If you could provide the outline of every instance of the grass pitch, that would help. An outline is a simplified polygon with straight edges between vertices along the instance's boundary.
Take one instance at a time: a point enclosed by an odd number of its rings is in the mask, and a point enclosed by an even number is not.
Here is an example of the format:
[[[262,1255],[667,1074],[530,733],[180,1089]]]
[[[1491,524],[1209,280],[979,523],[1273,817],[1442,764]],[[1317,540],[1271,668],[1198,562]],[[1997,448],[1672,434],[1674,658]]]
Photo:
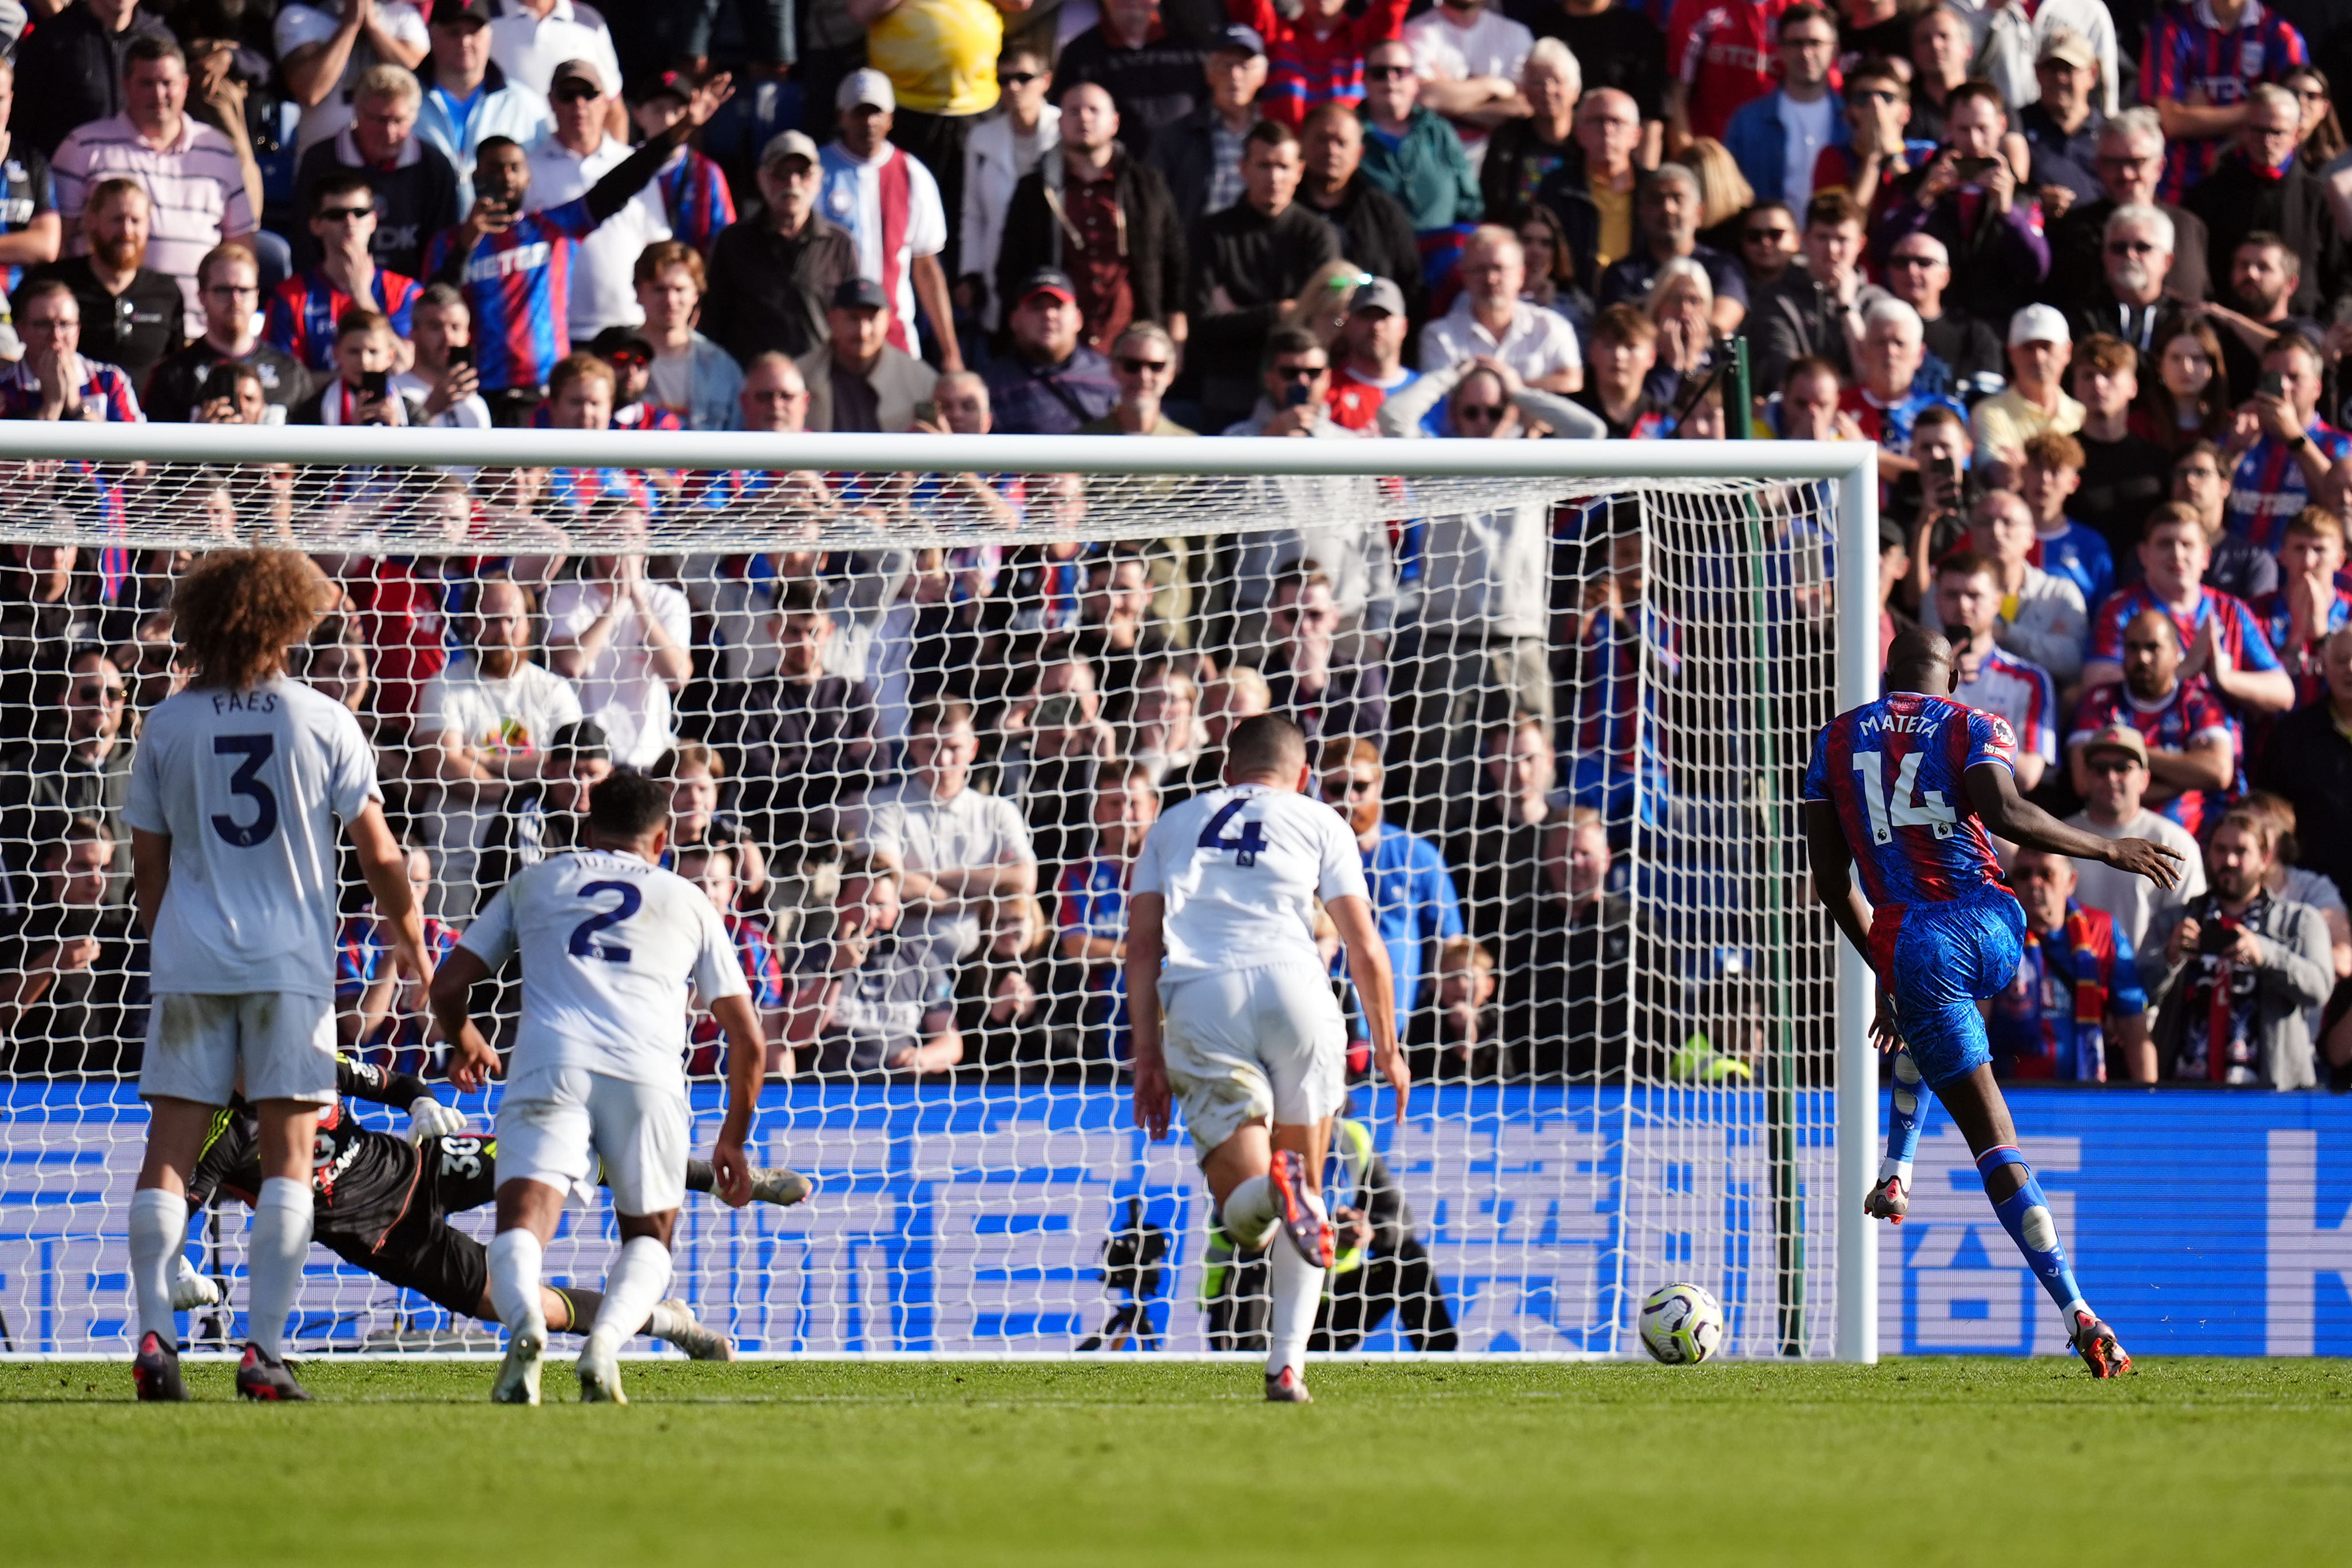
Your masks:
[[[1315,1407],[1262,1406],[1255,1368],[1233,1364],[624,1364],[629,1408],[572,1406],[566,1362],[551,1358],[545,1408],[488,1407],[489,1366],[311,1363],[301,1373],[317,1403],[277,1409],[237,1405],[226,1366],[190,1367],[190,1406],[136,1407],[122,1364],[0,1365],[0,1563],[826,1563],[1055,1564],[1501,1563],[2131,1564],[2345,1562],[2352,1528],[2352,1367],[2331,1362],[2151,1361],[2124,1384],[2093,1385],[2072,1361],[1906,1360],[1875,1367],[1375,1364],[1314,1368]]]

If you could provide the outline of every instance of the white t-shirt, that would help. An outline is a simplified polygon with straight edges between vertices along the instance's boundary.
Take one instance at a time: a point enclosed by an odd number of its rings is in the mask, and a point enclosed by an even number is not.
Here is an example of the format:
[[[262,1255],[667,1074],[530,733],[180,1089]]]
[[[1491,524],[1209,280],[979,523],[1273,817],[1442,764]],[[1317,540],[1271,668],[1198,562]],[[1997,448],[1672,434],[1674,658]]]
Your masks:
[[[1151,828],[1131,876],[1131,894],[1163,895],[1164,977],[1171,983],[1211,974],[1295,962],[1321,966],[1315,940],[1315,901],[1369,896],[1358,839],[1336,810],[1294,792],[1251,784],[1223,787],[1192,798],[1171,810]]]
[[[917,302],[911,281],[911,259],[916,256],[939,255],[945,247],[948,233],[942,201],[933,175],[919,159],[908,155],[907,209],[901,246],[896,256],[885,256],[880,169],[896,150],[886,142],[870,162],[859,160],[837,141],[822,150],[819,204],[823,217],[849,233],[857,255],[859,276],[878,283],[891,297],[896,320],[911,325],[916,320]]]
[[[544,98],[549,90],[554,68],[569,59],[583,59],[596,66],[607,93],[618,89],[623,77],[606,22],[593,7],[569,0],[557,0],[543,21],[514,0],[491,0],[492,18],[489,25],[491,58],[509,80],[520,83]]]
[[[1426,81],[1460,81],[1477,77],[1497,76],[1517,82],[1534,42],[1530,28],[1501,14],[1490,0],[1467,29],[1455,25],[1441,4],[1406,24],[1402,36],[1411,53],[1416,74]],[[1473,145],[1484,141],[1488,132],[1475,127],[1456,126],[1464,143]]]
[[[434,744],[446,733],[454,732],[468,745],[483,749],[528,755],[544,750],[558,729],[582,717],[580,701],[569,684],[542,666],[526,663],[503,680],[483,678],[478,664],[471,659],[436,673],[424,685],[414,736],[419,747]],[[445,801],[439,814],[447,821],[442,841],[444,849],[474,848],[496,807]]]
[[[2180,907],[2207,892],[2201,852],[2192,836],[2172,821],[2144,810],[2137,819],[2113,829],[2095,821],[2086,810],[2067,819],[2068,824],[2111,841],[2127,837],[2155,840],[2183,855],[2183,879],[2178,887],[2165,891],[2148,879],[2092,861],[2074,861],[2078,882],[2075,897],[2084,906],[2105,911],[2138,950],[2157,912]]]
[[[1797,102],[1784,92],[1780,93],[1780,116],[1784,131],[1783,201],[1801,214],[1811,195],[1816,161],[1821,151],[1830,143],[1832,131],[1832,116],[1839,109],[1837,98],[1825,90],[1818,99],[1809,104]]]
[[[651,182],[634,194],[618,213],[576,244],[571,266],[567,316],[568,331],[574,343],[583,343],[610,325],[641,325],[645,317],[635,293],[633,276],[637,258],[648,246],[673,237],[657,186]],[[625,161],[633,150],[608,133],[597,151],[583,158],[551,136],[530,151],[530,186],[528,195],[530,210],[541,212],[583,196],[603,176]]]
[[[653,671],[645,626],[635,605],[623,603],[603,648],[575,685],[583,716],[599,723],[607,733],[613,760],[619,765],[642,768],[651,765],[672,744],[672,697],[667,685]],[[609,591],[602,583],[569,582],[556,585],[549,593],[547,612],[551,641],[574,640],[604,612]],[[691,611],[685,595],[666,584],[646,584],[652,614],[677,648],[691,647]]]
[[[1466,359],[1489,356],[1509,365],[1525,380],[1534,382],[1561,371],[1582,369],[1580,348],[1574,327],[1558,312],[1523,300],[1518,302],[1512,320],[1500,340],[1475,318],[1468,295],[1464,294],[1445,316],[1430,320],[1422,331],[1422,370],[1425,373]]]
[[[246,694],[193,689],[170,697],[149,714],[133,765],[124,819],[136,830],[170,837],[172,874],[152,945],[152,987],[156,993],[232,994],[279,991],[320,998],[333,995],[340,828],[380,796],[373,754],[351,711],[298,682],[280,678]]]
[[[459,941],[494,971],[519,951],[521,968],[521,1009],[509,1077],[576,1067],[631,1082],[684,1088],[683,1055],[695,998],[704,1009],[718,998],[749,993],[746,978],[721,916],[699,888],[632,853],[592,850],[562,852],[524,869],[496,894]]]
[[[1036,859],[1024,821],[1012,801],[967,788],[942,803],[917,779],[877,792],[869,805],[863,840],[866,848],[895,855],[904,869],[919,873],[981,866],[1034,864]],[[932,945],[935,963],[967,955],[980,940],[980,906],[975,901],[908,913],[901,926],[902,936]]]
[[[297,131],[297,153],[332,135],[352,121],[355,113],[348,97],[362,74],[381,61],[362,32],[352,45],[342,76],[318,104],[301,111]],[[297,2],[285,5],[277,14],[272,38],[278,60],[307,45],[328,43],[338,31],[342,6],[334,0],[314,5]],[[393,38],[421,50],[429,49],[429,34],[423,13],[408,0],[377,0],[373,10],[377,25]]]

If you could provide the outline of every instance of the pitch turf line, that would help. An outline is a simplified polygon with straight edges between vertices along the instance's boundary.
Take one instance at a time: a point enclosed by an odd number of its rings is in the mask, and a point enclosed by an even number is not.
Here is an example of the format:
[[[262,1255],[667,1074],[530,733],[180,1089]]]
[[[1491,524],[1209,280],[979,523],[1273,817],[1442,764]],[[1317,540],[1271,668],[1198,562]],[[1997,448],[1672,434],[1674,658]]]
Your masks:
[[[1263,1406],[1250,1369],[1196,1365],[631,1365],[631,1408],[489,1408],[486,1367],[316,1362],[303,1370],[320,1403],[276,1409],[235,1405],[225,1367],[192,1368],[195,1405],[136,1407],[121,1365],[0,1366],[0,1563],[170,1563],[500,1562],[1004,1564],[1460,1563],[1785,1564],[1915,1568],[2339,1561],[2352,1527],[2352,1379],[2343,1363],[2162,1361],[2123,1385],[2097,1385],[2055,1358],[2035,1362],[1902,1361],[1876,1367],[1359,1365],[1318,1371],[1314,1408]],[[550,1365],[549,1394],[570,1394],[566,1364]]]

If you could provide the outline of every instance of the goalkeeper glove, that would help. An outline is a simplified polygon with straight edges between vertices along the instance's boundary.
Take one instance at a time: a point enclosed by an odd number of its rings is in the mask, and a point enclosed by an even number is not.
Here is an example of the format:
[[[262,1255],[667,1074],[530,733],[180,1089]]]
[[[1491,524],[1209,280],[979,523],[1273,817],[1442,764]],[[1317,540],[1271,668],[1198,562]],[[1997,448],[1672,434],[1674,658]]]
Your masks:
[[[172,1288],[171,1301],[173,1311],[180,1312],[217,1304],[222,1299],[218,1285],[214,1280],[197,1273],[183,1253],[177,1260],[177,1267]]]
[[[467,1124],[465,1115],[456,1108],[443,1103],[429,1095],[415,1099],[409,1107],[410,1121],[406,1132],[407,1140],[415,1146],[421,1146],[439,1137],[463,1131]]]

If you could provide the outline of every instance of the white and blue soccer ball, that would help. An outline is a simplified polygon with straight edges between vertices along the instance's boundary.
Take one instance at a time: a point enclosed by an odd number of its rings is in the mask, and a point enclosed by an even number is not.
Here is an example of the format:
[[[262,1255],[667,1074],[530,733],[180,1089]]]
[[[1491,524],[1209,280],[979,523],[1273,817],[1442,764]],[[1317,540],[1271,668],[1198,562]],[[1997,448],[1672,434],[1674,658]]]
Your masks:
[[[1673,1365],[1694,1364],[1709,1359],[1720,1346],[1725,1330],[1724,1315],[1718,1301],[1704,1288],[1687,1283],[1673,1283],[1652,1293],[1642,1304],[1637,1325],[1643,1345],[1657,1362]]]

